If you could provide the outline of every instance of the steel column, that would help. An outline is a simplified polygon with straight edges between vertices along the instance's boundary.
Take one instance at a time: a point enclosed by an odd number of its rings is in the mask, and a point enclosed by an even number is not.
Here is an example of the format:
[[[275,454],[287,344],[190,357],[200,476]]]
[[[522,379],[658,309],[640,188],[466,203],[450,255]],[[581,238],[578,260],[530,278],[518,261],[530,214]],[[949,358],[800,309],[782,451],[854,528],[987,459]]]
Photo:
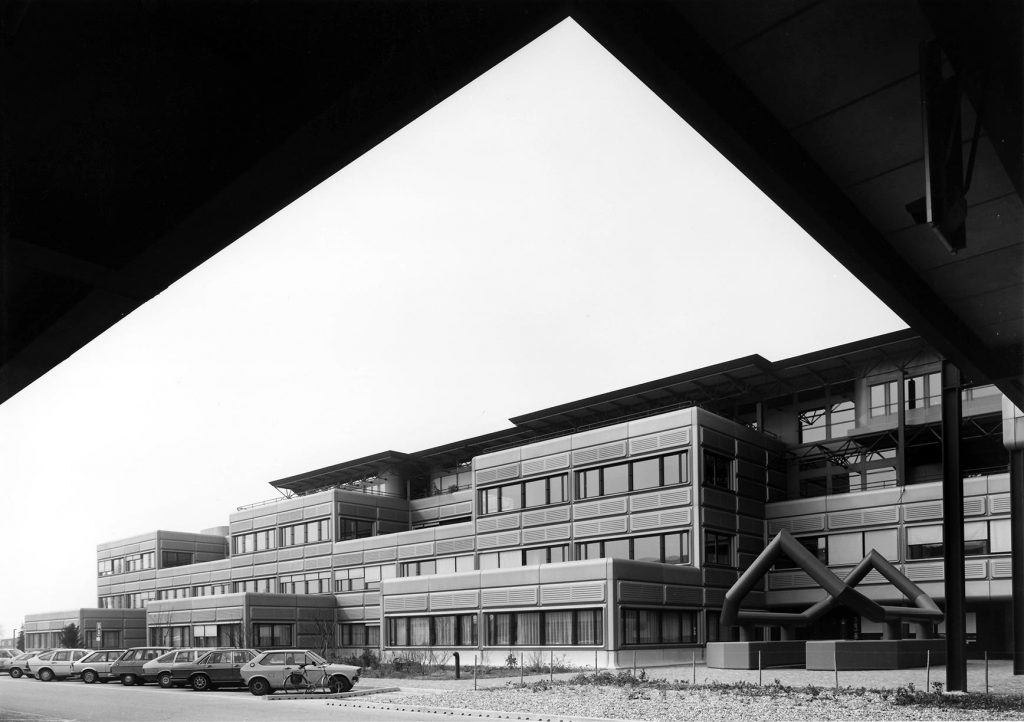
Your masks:
[[[1013,675],[1024,675],[1024,448],[1009,449],[1011,515],[1012,585]]]
[[[942,363],[942,430],[943,492],[943,535],[944,545],[946,652],[946,691],[966,691],[966,663],[964,546],[963,481],[960,464],[961,388],[959,369],[947,360]]]

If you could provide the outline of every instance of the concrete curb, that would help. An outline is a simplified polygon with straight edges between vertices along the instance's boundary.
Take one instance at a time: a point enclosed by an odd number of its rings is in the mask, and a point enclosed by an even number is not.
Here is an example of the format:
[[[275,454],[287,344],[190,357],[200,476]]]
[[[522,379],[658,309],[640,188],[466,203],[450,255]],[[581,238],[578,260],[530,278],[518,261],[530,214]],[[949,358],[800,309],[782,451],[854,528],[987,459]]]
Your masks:
[[[265,696],[263,699],[269,701],[296,700],[313,700],[340,699],[365,696],[388,692],[401,692],[400,688],[396,687],[390,687],[388,688],[374,688],[361,690],[357,690],[341,693],[307,693],[285,694],[273,694]]]
[[[359,703],[329,702],[327,706],[336,706],[350,708],[361,708],[381,710],[385,711],[416,712],[463,718],[491,719],[496,720],[521,720],[525,722],[645,722],[641,720],[634,720],[615,718],[604,718],[584,717],[568,715],[552,715],[521,712],[508,712],[489,710],[473,710],[469,709],[426,706],[403,705],[399,703],[379,703],[365,702]]]

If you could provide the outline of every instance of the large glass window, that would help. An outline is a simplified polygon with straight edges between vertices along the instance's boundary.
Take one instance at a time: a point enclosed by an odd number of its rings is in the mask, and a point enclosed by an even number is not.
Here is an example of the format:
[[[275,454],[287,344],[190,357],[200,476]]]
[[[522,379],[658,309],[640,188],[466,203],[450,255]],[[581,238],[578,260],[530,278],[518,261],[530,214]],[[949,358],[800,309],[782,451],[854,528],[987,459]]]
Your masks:
[[[907,527],[906,531],[907,537],[907,560],[930,558],[938,558],[943,556],[943,538],[941,525],[931,525],[927,526]]]
[[[686,462],[687,451],[674,454],[613,465],[577,472],[576,476],[577,494],[578,499],[585,499],[653,488],[689,482],[689,467]]]
[[[271,578],[256,579],[244,580],[233,582],[233,591],[236,593],[247,592],[270,593],[274,593],[275,580]]]
[[[677,564],[688,564],[690,560],[690,531],[663,534],[588,542],[577,544],[577,559],[616,558]]]
[[[488,488],[480,492],[479,499],[480,514],[490,514],[559,503],[567,501],[566,485],[567,477],[564,473],[549,477]]]
[[[734,464],[731,458],[715,452],[703,450],[703,483],[708,486],[732,490],[734,477]]]
[[[265,649],[279,647],[288,647],[292,646],[292,625],[288,624],[258,623],[253,623],[253,647],[260,649]]]
[[[294,546],[327,541],[331,541],[331,520],[327,518],[279,528],[280,547]]]
[[[479,569],[484,570],[489,569],[522,567],[527,565],[551,563],[565,561],[567,557],[568,549],[567,545],[554,545],[554,546],[525,549],[518,549],[495,552],[480,553],[478,559]]]
[[[194,555],[192,552],[173,551],[162,551],[161,556],[161,562],[162,568],[167,568],[188,565],[193,563]]]
[[[234,554],[243,554],[267,550],[275,548],[276,535],[274,529],[267,529],[261,531],[235,535],[232,537],[233,551]]]
[[[734,566],[733,556],[734,540],[734,536],[717,532],[705,531],[705,537],[704,560],[706,564],[724,566]]]
[[[569,610],[563,611],[501,612],[486,614],[487,644],[491,646],[543,646],[566,645],[598,645],[603,643],[602,610]]]
[[[389,646],[473,646],[477,644],[477,623],[475,614],[462,614],[456,615],[390,617],[386,620]],[[373,642],[371,633],[367,641],[368,646]]]
[[[852,400],[843,400],[829,405],[800,411],[798,415],[799,425],[799,443],[809,443],[821,441],[831,438],[840,438],[846,435],[847,431],[855,425],[855,406]]]
[[[125,556],[125,570],[128,572],[133,572],[151,569],[155,567],[155,552],[144,552],[142,553],[133,554]]]
[[[898,406],[898,386],[896,381],[889,381],[884,383],[871,385],[869,390],[870,398],[870,415],[873,417],[889,415],[897,412]]]
[[[124,573],[124,560],[121,556],[117,558],[102,560],[98,562],[98,575],[102,577]]]

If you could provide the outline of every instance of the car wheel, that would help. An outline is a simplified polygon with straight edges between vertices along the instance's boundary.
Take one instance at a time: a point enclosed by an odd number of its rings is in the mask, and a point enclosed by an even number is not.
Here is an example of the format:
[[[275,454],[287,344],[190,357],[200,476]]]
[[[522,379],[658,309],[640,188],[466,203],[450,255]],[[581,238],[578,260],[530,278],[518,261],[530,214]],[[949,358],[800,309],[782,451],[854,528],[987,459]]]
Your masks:
[[[94,684],[97,680],[98,676],[96,672],[92,670],[87,670],[82,673],[81,677],[83,682],[87,684]]]
[[[209,678],[203,674],[199,674],[192,677],[191,684],[194,690],[199,691],[208,691],[211,687]]]
[[[251,693],[257,696],[262,696],[271,692],[271,688],[267,680],[262,678],[257,677],[250,680],[248,686]]]
[[[54,673],[49,668],[45,668],[40,670],[38,674],[38,678],[40,681],[47,682],[54,680]]]
[[[122,685],[127,686],[131,686],[137,684],[137,680],[136,675],[130,673],[128,674],[121,675],[121,681]]]
[[[341,675],[337,675],[331,678],[331,692],[347,692],[352,689],[353,685],[349,679]]]
[[[171,674],[168,672],[164,672],[159,675],[157,679],[158,683],[161,688],[167,689],[173,687],[173,682]]]
[[[23,671],[19,668],[11,668],[9,672],[10,676],[15,679],[19,678],[23,676]]]

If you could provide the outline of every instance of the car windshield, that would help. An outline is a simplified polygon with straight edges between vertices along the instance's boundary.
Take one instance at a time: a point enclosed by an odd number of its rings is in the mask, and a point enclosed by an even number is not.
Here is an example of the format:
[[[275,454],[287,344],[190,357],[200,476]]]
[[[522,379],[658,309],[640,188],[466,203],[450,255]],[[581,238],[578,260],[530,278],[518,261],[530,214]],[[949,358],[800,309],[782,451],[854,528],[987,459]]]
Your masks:
[[[326,664],[326,660],[318,655],[310,651],[307,651],[307,658],[314,664],[321,665]]]

